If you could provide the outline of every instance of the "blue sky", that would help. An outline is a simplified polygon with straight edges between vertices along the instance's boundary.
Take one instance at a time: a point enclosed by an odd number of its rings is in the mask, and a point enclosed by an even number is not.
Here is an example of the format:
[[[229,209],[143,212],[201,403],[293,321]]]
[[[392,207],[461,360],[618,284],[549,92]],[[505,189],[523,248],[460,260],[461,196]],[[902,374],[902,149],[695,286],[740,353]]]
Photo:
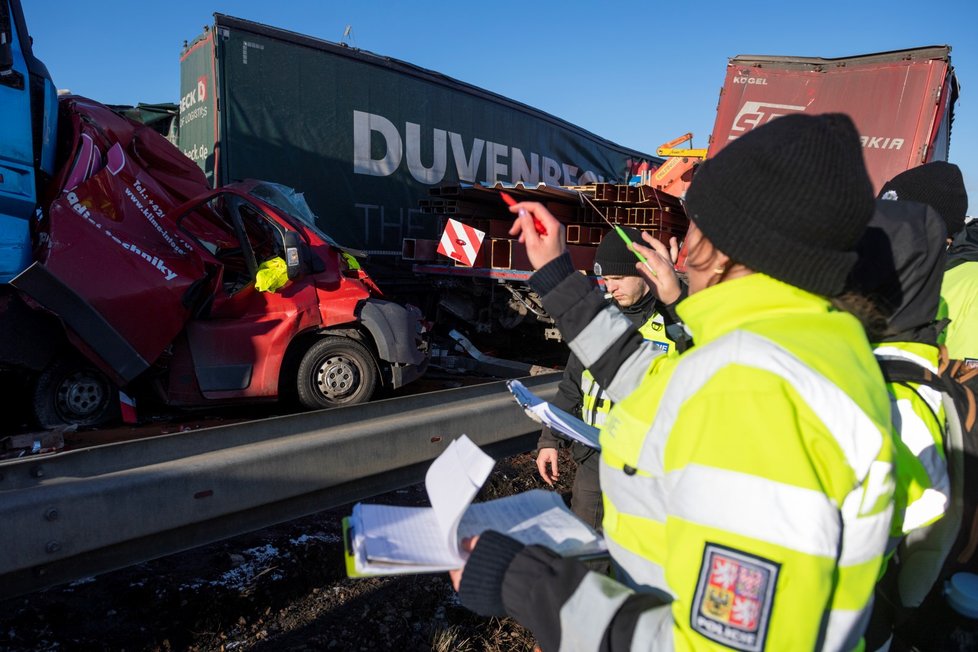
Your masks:
[[[815,3],[714,1],[684,2],[515,2],[500,0],[490,3],[297,0],[168,0],[159,3],[124,0],[22,0],[36,55],[47,64],[57,86],[108,103],[179,101],[179,54],[184,41],[197,37],[216,11],[337,42],[351,25],[350,45],[420,65],[540,108],[618,143],[652,154],[661,143],[692,130],[695,146],[706,147],[728,58],[740,54],[759,54],[836,57],[948,43],[961,88],[951,140],[950,160],[962,167],[972,200],[970,214],[978,212],[978,3],[974,0],[936,2],[827,0]]]

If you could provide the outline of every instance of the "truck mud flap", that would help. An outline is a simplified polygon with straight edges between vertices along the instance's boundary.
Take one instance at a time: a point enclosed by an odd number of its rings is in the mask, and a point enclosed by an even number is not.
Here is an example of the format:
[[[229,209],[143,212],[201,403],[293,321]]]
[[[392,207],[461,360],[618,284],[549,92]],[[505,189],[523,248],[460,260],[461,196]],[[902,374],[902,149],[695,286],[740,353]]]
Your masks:
[[[126,384],[151,366],[105,319],[76,293],[52,275],[40,264],[35,262],[11,281],[11,285],[60,318],[68,328],[77,335],[120,384]]]

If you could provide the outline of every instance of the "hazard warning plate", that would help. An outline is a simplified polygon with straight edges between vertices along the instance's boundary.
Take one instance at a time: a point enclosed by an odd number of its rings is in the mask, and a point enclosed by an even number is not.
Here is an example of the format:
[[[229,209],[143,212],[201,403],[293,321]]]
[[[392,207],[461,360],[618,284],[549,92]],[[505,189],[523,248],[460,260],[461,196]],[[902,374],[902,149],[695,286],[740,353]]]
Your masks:
[[[473,266],[485,236],[484,232],[462,223],[453,219],[449,219],[441,238],[437,252],[452,259],[465,266]]]

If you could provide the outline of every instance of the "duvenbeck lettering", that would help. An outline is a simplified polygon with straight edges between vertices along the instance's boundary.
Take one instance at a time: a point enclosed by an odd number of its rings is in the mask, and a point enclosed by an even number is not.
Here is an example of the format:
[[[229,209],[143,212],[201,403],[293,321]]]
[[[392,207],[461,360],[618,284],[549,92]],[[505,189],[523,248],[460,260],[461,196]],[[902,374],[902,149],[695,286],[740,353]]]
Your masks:
[[[406,161],[408,172],[420,183],[434,185],[443,181],[449,169],[449,150],[457,179],[475,182],[482,169],[482,181],[490,184],[500,181],[521,182],[535,184],[542,182],[551,185],[579,185],[605,181],[604,177],[590,170],[583,171],[577,166],[532,152],[528,156],[519,148],[474,137],[469,143],[464,142],[460,134],[437,128],[431,129],[431,154],[429,166],[422,161],[422,125],[410,122],[405,123],[403,134],[394,123],[382,115],[354,110],[354,173],[373,176],[391,176]],[[378,159],[372,156],[374,143],[382,144],[382,154]]]

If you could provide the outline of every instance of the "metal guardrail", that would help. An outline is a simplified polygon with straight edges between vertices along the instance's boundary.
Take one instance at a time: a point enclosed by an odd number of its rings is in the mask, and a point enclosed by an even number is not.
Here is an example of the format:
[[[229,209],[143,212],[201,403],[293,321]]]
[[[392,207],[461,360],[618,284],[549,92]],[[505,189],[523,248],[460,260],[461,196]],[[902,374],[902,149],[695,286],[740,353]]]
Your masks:
[[[526,417],[501,381],[487,384],[380,401],[364,405],[248,422],[97,447],[43,457],[0,462],[0,600],[123,567],[368,498],[422,481],[427,467],[454,438],[464,433],[496,458],[532,449],[540,426]],[[548,401],[556,394],[558,373],[524,379],[524,383]]]

